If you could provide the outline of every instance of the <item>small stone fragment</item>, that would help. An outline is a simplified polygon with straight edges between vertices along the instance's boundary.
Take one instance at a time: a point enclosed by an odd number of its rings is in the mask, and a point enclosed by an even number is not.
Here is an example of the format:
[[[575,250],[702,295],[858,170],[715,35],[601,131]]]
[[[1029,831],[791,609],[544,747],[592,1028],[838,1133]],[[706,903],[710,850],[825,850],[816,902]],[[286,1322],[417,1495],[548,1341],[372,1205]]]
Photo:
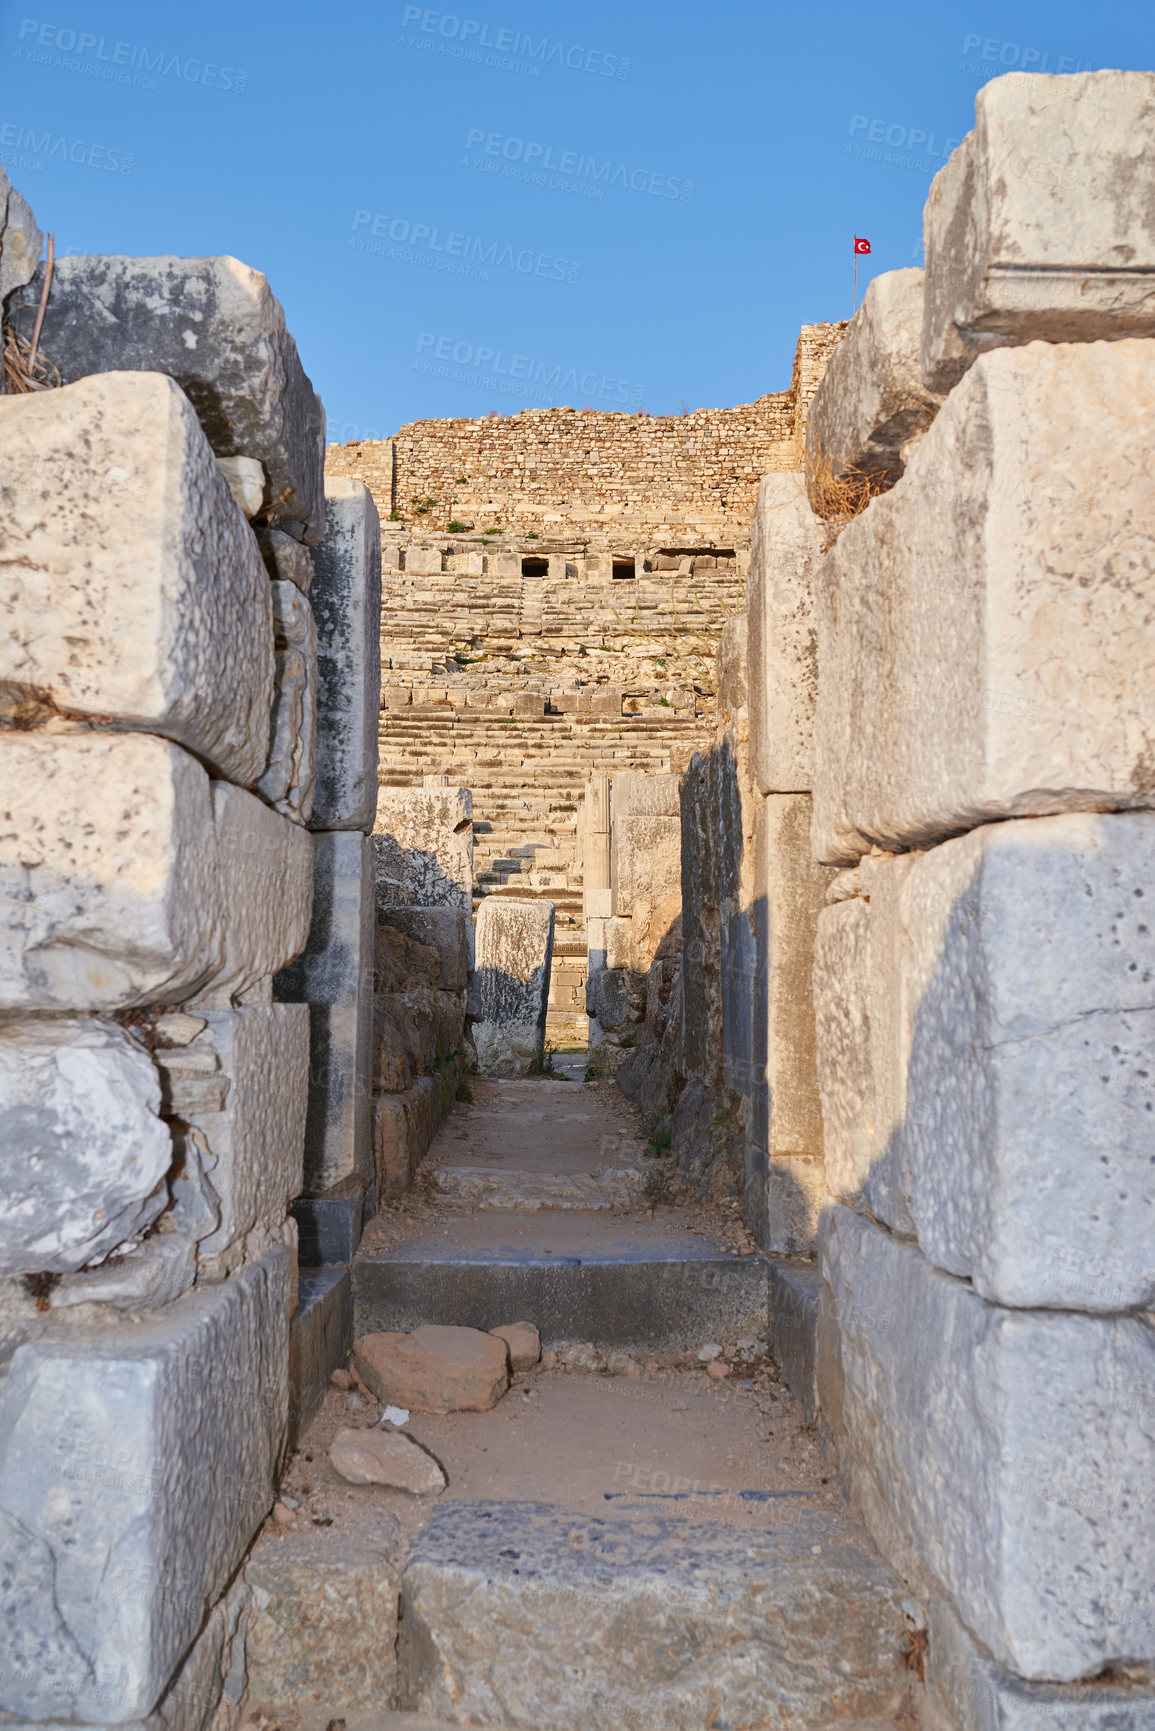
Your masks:
[[[560,1349],[559,1358],[561,1364],[567,1367],[593,1371],[602,1369],[604,1362],[602,1356],[592,1342],[576,1342],[565,1345]]]
[[[353,1385],[351,1377],[347,1369],[337,1368],[331,1372],[330,1382],[340,1390],[348,1391]]]
[[[282,1502],[277,1502],[273,1509],[273,1518],[276,1524],[283,1526],[293,1525],[295,1521],[294,1513]]]
[[[608,1375],[631,1375],[639,1373],[636,1362],[628,1352],[617,1351],[609,1353],[605,1358],[603,1368]]]
[[[729,1366],[721,1359],[710,1361],[706,1368],[707,1375],[711,1380],[718,1381],[724,1380],[729,1375]]]
[[[541,1362],[541,1368],[545,1370],[552,1370],[557,1368],[559,1363],[558,1354],[551,1349],[547,1349],[542,1353]]]
[[[379,1400],[421,1411],[489,1410],[508,1388],[508,1349],[505,1342],[483,1331],[462,1327],[423,1325],[411,1333],[376,1333],[361,1337],[354,1345],[354,1366]]]
[[[423,1447],[408,1436],[392,1429],[367,1431],[348,1429],[339,1432],[329,1451],[332,1464],[341,1477],[354,1484],[377,1484],[403,1490],[419,1496],[438,1495],[446,1488],[447,1479],[440,1465]]]
[[[533,1323],[523,1321],[499,1327],[489,1331],[492,1335],[505,1341],[509,1349],[511,1370],[515,1373],[533,1368],[542,1356],[539,1330]]]
[[[265,474],[262,464],[256,459],[237,456],[218,458],[233,499],[247,518],[252,518],[260,512],[265,490]]]
[[[698,1361],[702,1363],[708,1363],[722,1356],[722,1347],[714,1342],[703,1345],[698,1351],[697,1356]]]

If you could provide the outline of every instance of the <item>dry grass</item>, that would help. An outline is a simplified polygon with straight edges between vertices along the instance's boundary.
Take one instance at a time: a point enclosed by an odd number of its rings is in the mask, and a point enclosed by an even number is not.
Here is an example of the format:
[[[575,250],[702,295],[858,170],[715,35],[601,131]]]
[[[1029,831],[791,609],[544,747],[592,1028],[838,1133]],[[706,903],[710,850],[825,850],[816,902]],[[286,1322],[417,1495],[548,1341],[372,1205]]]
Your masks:
[[[899,478],[899,471],[864,471],[852,466],[839,474],[819,443],[813,453],[808,452],[806,462],[806,491],[812,510],[827,526],[832,538],[850,521],[865,510],[871,499],[889,490]]]
[[[40,353],[39,345],[54,269],[54,237],[49,234],[43,283],[31,338],[25,338],[10,322],[3,325],[2,359],[5,393],[22,394],[61,387],[63,380],[54,364]]]

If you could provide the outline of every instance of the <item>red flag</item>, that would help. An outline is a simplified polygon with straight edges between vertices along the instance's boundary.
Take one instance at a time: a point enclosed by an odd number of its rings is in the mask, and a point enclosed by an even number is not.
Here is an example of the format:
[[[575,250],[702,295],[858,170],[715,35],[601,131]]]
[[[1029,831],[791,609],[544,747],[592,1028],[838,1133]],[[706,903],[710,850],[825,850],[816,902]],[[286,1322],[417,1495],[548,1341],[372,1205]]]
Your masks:
[[[854,252],[857,254],[871,254],[871,246],[869,240],[862,238],[854,237]]]

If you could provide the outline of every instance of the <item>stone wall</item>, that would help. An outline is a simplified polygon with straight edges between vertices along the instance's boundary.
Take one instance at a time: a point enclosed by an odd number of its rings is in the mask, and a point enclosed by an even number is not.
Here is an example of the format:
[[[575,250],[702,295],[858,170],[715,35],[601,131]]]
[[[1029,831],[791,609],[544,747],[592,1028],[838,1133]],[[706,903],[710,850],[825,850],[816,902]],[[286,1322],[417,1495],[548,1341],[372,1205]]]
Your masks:
[[[322,491],[323,414],[264,277],[231,259],[66,258],[47,283],[35,222],[0,170],[0,270],[8,365],[0,403],[5,639],[0,651],[0,1166],[0,1561],[7,1587],[0,1610],[0,1709],[23,1724],[231,1726],[243,1700],[248,1591],[236,1572],[269,1509],[289,1430],[317,1395],[344,1343],[327,1307],[297,1274],[302,1191],[358,1187],[369,1151],[362,913],[370,913],[367,981],[372,1005],[372,874],[360,881],[376,797],[378,526],[366,489],[344,480]],[[44,312],[38,363],[28,341],[38,307]],[[182,341],[184,314],[196,315],[197,342]]]

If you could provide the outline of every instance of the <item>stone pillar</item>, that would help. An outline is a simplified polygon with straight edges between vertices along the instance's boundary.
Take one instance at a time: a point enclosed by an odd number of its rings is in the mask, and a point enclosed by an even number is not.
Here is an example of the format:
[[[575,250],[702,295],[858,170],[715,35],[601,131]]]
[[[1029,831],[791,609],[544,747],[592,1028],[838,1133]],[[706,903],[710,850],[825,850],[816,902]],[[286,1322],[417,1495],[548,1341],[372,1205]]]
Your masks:
[[[470,1001],[478,1063],[484,1073],[496,1075],[523,1075],[540,1066],[544,1053],[545,1028],[554,930],[554,903],[546,901],[528,901],[491,897],[482,902],[477,921],[477,961]]]

